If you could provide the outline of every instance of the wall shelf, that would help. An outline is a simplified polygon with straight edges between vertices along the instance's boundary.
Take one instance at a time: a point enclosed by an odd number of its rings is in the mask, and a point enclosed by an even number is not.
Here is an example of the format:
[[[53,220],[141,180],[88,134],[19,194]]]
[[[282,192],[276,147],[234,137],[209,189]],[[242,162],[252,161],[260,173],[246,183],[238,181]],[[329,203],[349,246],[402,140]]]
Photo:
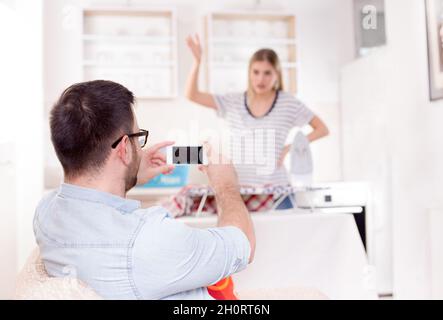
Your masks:
[[[171,62],[167,63],[167,62],[162,63],[140,64],[131,63],[127,64],[107,63],[102,63],[94,61],[83,61],[83,65],[86,67],[90,67],[111,68],[171,68],[176,67],[176,63],[175,62]]]
[[[248,61],[245,61],[241,62],[215,62],[210,65],[215,68],[241,68],[246,69],[248,65]],[[281,67],[284,69],[298,68],[297,67],[297,63],[281,63]]]
[[[118,35],[114,36],[104,35],[90,34],[86,34],[82,36],[84,41],[99,42],[99,41],[104,42],[131,42],[140,43],[138,42],[146,43],[167,44],[176,42],[176,37],[171,37],[139,36],[128,36]]]
[[[297,42],[295,34],[295,16],[276,12],[257,12],[224,11],[209,13],[205,19],[205,39],[206,79],[208,91],[219,94],[226,93],[232,91],[240,92],[247,89],[247,70],[249,59],[256,50],[263,48],[271,48],[279,55],[283,71],[283,79],[285,90],[295,94],[297,90],[296,80],[297,68],[296,52]]]
[[[118,7],[100,8],[83,8],[83,60],[82,64],[84,81],[99,79],[111,80],[122,84],[132,91],[137,99],[160,99],[175,98],[177,94],[178,82],[177,45],[177,21],[175,9],[171,8],[158,9],[129,7],[125,8]]]
[[[286,38],[277,39],[275,38],[271,39],[267,38],[247,38],[237,37],[235,38],[214,38],[209,41],[213,44],[235,44],[250,45],[248,44],[255,45],[264,45],[268,46],[277,45],[296,45],[296,39]]]

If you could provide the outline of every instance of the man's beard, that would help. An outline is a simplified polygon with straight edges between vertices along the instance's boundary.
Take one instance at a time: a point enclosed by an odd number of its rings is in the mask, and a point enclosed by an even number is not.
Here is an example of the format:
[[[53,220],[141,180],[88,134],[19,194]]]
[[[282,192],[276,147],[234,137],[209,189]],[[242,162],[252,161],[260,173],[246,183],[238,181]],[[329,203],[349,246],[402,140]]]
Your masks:
[[[137,177],[140,164],[140,160],[137,156],[137,152],[136,151],[135,146],[133,146],[132,151],[132,161],[128,167],[127,174],[125,178],[125,192],[126,192],[133,188],[137,183]]]

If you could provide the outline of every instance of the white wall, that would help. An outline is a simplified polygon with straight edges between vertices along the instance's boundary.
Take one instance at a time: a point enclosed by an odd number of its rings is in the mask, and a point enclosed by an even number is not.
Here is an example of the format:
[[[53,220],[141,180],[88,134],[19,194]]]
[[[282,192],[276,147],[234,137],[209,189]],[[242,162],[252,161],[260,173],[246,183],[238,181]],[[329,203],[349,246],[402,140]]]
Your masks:
[[[16,201],[14,201],[16,194],[15,190],[16,186],[15,179],[15,155],[14,144],[11,142],[8,143],[4,142],[0,144],[0,175],[1,179],[0,184],[1,201],[0,206],[0,218],[2,222],[0,225],[0,245],[2,249],[0,251],[0,268],[2,271],[0,275],[0,299],[5,299],[10,297],[14,289],[14,276],[17,270],[17,243],[16,232],[17,228],[16,209]]]
[[[288,1],[297,17],[297,41],[299,41],[298,54],[300,65],[298,72],[299,88],[298,96],[303,101],[326,122],[330,130],[330,135],[325,139],[316,142],[311,145],[313,151],[314,169],[314,181],[333,181],[342,180],[340,144],[341,130],[340,117],[339,72],[342,65],[353,59],[353,38],[352,28],[348,28],[352,23],[352,7],[341,4],[349,2],[348,0],[330,0],[326,1]]]
[[[342,92],[347,98],[344,104],[348,111],[355,110],[347,114],[343,109],[344,140],[344,177],[358,175],[358,170],[373,177],[374,185],[378,187],[380,213],[379,220],[387,222],[392,221],[392,241],[393,259],[392,263],[394,294],[397,298],[430,298],[430,271],[428,209],[443,208],[441,185],[443,178],[443,152],[442,147],[443,129],[440,122],[443,117],[443,102],[429,102],[428,93],[426,31],[424,1],[408,0],[385,0],[387,37],[387,46],[378,53],[347,66],[344,70]],[[347,136],[347,132],[352,132],[353,136]],[[384,228],[389,225],[377,224]],[[389,238],[389,232],[383,236]]]
[[[17,246],[16,231],[17,222],[16,224],[15,177],[15,144],[13,136],[9,131],[14,129],[14,126],[8,124],[10,115],[13,113],[7,108],[6,104],[15,100],[13,92],[7,90],[2,97],[4,103],[0,104],[0,207],[0,218],[2,222],[0,225],[0,246],[2,249],[0,252],[0,268],[5,271],[0,274],[0,298],[4,299],[11,295],[14,286],[10,276],[15,274],[17,266],[16,255]],[[12,34],[7,33],[8,27],[14,24],[14,18],[13,9],[10,3],[0,4],[0,37],[7,43],[11,44],[13,40]],[[11,45],[4,50],[0,51],[0,68],[3,72],[0,75],[0,86],[4,89],[10,80],[6,75],[11,74],[14,70],[13,65],[5,62],[9,62],[14,53]]]
[[[388,15],[388,39],[391,39],[392,49],[390,59],[394,71],[392,97],[393,107],[399,120],[394,138],[395,145],[393,192],[394,216],[393,220],[394,248],[394,289],[400,298],[418,298],[429,297],[430,291],[429,253],[427,208],[443,208],[443,199],[441,189],[443,178],[443,152],[442,147],[443,129],[439,120],[443,119],[443,102],[429,102],[428,91],[426,37],[426,30],[424,2],[410,0],[406,1],[392,0],[385,5]],[[443,244],[439,249],[443,250]]]
[[[297,15],[297,35],[299,43],[298,50],[300,64],[299,75],[299,97],[321,117],[326,121],[332,133],[327,139],[314,143],[315,181],[332,181],[341,179],[339,138],[340,139],[338,104],[338,71],[343,62],[349,60],[351,51],[339,39],[353,37],[342,23],[348,19],[352,19],[351,13],[335,5],[335,0],[277,1],[262,1],[262,10],[280,10]],[[150,1],[134,0],[129,3],[135,6],[143,5],[158,6],[176,6],[178,15],[179,91],[179,97],[173,100],[139,101],[137,111],[140,126],[149,129],[151,142],[166,139],[171,128],[184,130],[190,135],[197,125],[201,131],[221,127],[213,112],[192,104],[183,97],[184,85],[192,59],[184,40],[188,34],[196,32],[203,33],[203,17],[209,10],[232,9],[250,9],[255,2],[246,0],[232,1],[200,1],[197,6],[195,1],[188,0]],[[65,87],[74,82],[81,81],[80,25],[77,13],[81,5],[126,5],[129,1],[109,0],[98,1],[47,0],[45,10],[45,104],[48,111],[57,97]],[[53,186],[61,180],[61,169],[47,137],[46,168],[55,167],[59,170],[47,170],[48,186]],[[200,182],[203,178],[199,173],[192,172],[190,178]],[[50,136],[46,126],[46,137]]]
[[[0,298],[6,298],[11,297],[13,291],[17,269],[23,265],[24,261],[35,245],[32,229],[32,220],[35,208],[41,196],[43,189],[43,84],[42,59],[42,0],[31,1],[17,0],[0,3],[0,35],[3,44],[0,53],[0,87],[2,87],[2,103],[0,107],[0,193],[1,197],[0,206],[0,245],[1,249],[0,258],[1,269],[0,280]]]
[[[430,293],[432,298],[439,299],[443,299],[443,272],[440,270],[443,270],[443,252],[442,248],[443,238],[443,233],[441,232],[443,229],[443,209],[432,209],[428,211],[429,232],[429,236],[430,244],[429,248],[430,256],[430,273],[431,285],[430,287],[431,291]]]
[[[372,199],[369,209],[369,217],[370,227],[368,231],[372,233],[369,237],[370,241],[367,248],[370,252],[371,260],[377,267],[377,289],[379,293],[392,293],[392,205],[391,201],[392,195],[391,185],[392,173],[392,161],[391,156],[389,112],[390,105],[386,101],[387,90],[389,90],[389,83],[386,78],[386,49],[383,48],[369,56],[358,60],[346,66],[342,71],[341,85],[342,99],[341,107],[343,155],[343,175],[345,180],[354,180],[369,181]]]

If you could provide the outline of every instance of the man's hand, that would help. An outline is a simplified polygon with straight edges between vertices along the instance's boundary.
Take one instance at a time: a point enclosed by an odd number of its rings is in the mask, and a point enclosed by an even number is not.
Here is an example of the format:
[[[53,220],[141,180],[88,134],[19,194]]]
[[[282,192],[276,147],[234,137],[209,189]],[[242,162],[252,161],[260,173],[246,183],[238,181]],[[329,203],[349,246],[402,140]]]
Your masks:
[[[208,162],[207,166],[203,165],[199,166],[200,170],[206,173],[209,179],[210,185],[214,189],[218,210],[218,219],[217,226],[221,227],[228,226],[233,226],[238,228],[247,236],[251,250],[248,262],[252,262],[255,251],[255,236],[253,224],[239,190],[238,178],[234,167],[231,162],[221,156],[213,151],[208,143],[204,143],[204,147],[207,154]]]
[[[220,193],[227,189],[238,192],[239,187],[237,175],[234,167],[231,162],[212,150],[212,147],[207,143],[204,144],[204,149],[206,152],[208,160],[208,165],[200,165],[199,170],[205,173],[208,177],[210,186],[213,188],[216,193]]]
[[[142,158],[140,164],[139,170],[137,176],[137,184],[141,185],[147,183],[147,182],[160,174],[171,174],[175,166],[166,164],[166,157],[164,153],[160,152],[160,149],[175,144],[171,141],[166,141],[157,144],[153,146],[142,151]]]

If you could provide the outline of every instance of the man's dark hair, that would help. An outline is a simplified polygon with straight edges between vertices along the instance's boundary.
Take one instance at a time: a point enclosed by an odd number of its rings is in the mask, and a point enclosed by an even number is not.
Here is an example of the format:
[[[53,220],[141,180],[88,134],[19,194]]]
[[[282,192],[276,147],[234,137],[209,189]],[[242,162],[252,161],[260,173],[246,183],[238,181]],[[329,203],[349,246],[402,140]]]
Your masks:
[[[134,102],[134,96],[128,89],[121,85],[111,81],[97,80],[75,84],[66,89],[51,110],[50,121],[51,138],[56,154],[62,165],[66,176],[72,177],[101,168],[111,151],[111,144],[122,135],[132,133],[134,121],[132,106]]]

